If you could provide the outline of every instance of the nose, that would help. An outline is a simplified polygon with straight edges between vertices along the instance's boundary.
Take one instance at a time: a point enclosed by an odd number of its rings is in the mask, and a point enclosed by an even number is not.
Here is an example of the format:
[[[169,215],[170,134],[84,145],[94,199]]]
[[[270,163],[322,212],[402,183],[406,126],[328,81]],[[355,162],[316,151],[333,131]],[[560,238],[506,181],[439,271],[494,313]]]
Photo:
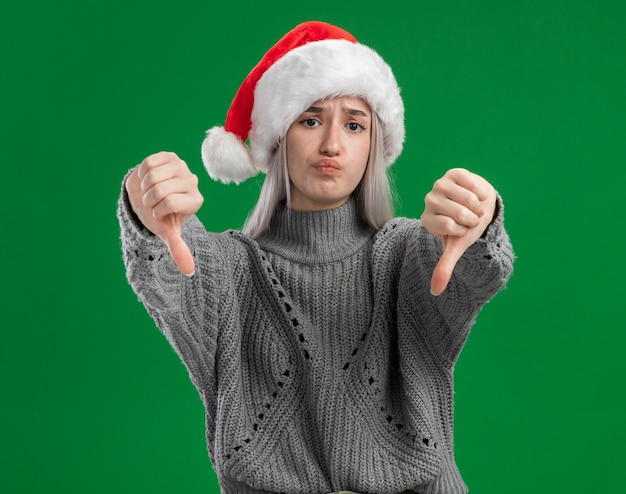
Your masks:
[[[320,153],[326,156],[334,156],[340,153],[341,147],[340,133],[340,129],[338,125],[333,123],[326,127],[326,131],[324,134],[323,139],[320,146]]]

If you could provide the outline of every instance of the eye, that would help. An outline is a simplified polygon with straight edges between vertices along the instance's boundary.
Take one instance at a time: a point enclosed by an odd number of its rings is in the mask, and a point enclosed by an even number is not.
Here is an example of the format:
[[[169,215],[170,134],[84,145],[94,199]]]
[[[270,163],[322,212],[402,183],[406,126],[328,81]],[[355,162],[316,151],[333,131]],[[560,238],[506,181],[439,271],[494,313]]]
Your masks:
[[[300,123],[304,126],[308,128],[312,128],[316,127],[320,124],[319,123],[316,119],[312,118],[306,118],[300,121]]]
[[[346,125],[346,127],[352,132],[360,132],[366,129],[360,124],[356,122],[351,122]]]

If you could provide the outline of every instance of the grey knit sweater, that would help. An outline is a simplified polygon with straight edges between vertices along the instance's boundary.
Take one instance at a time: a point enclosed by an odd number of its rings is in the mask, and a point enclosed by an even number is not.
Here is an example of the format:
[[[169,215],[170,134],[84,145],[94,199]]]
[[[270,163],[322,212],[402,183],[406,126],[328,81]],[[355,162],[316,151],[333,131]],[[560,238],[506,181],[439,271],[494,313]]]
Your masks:
[[[513,253],[503,226],[502,209],[484,236],[471,247],[457,265],[451,284],[439,298],[429,293],[430,276],[441,252],[441,245],[417,220],[395,218],[373,235],[357,225],[354,202],[333,210],[309,213],[278,210],[269,233],[256,241],[237,231],[209,234],[195,216],[186,223],[182,232],[196,259],[196,275],[188,278],[178,272],[163,243],[138,223],[124,195],[118,209],[128,280],[186,366],[206,408],[206,433],[209,452],[223,493],[323,493],[346,490],[368,493],[392,493],[410,489],[418,493],[457,494],[468,492],[455,463],[453,451],[453,367],[480,308],[504,285],[512,269]]]

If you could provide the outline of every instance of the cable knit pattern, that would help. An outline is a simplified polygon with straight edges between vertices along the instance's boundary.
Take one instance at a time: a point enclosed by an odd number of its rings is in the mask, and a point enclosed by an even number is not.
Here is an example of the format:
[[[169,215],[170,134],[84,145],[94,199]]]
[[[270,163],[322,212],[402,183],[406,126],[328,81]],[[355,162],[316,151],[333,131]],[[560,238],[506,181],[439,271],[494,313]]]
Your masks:
[[[468,492],[456,466],[453,451],[453,367],[480,308],[504,285],[512,270],[513,252],[502,223],[502,208],[485,235],[468,250],[459,263],[448,289],[438,298],[429,293],[430,275],[441,253],[441,245],[417,220],[394,218],[374,235],[358,226],[353,202],[326,212],[296,212],[279,209],[268,234],[256,241],[235,230],[220,234],[207,233],[197,218],[189,219],[182,232],[196,259],[196,275],[188,279],[177,271],[164,244],[137,222],[123,192],[118,209],[128,280],[186,366],[206,408],[206,430],[209,453],[224,493],[325,493],[344,490],[366,493],[395,493],[409,489],[422,494],[459,494]]]

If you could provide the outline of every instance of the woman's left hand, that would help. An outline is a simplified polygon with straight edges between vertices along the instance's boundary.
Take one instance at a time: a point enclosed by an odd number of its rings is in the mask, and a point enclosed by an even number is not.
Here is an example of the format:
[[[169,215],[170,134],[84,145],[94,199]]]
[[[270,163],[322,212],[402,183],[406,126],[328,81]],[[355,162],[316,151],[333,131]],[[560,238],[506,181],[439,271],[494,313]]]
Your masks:
[[[441,179],[436,181],[432,190],[425,196],[425,209],[421,217],[422,223],[429,232],[441,239],[444,250],[431,278],[431,294],[440,295],[445,289],[452,275],[456,263],[467,249],[482,235],[493,219],[496,205],[496,192],[492,185],[480,176],[460,168],[450,169]]]

